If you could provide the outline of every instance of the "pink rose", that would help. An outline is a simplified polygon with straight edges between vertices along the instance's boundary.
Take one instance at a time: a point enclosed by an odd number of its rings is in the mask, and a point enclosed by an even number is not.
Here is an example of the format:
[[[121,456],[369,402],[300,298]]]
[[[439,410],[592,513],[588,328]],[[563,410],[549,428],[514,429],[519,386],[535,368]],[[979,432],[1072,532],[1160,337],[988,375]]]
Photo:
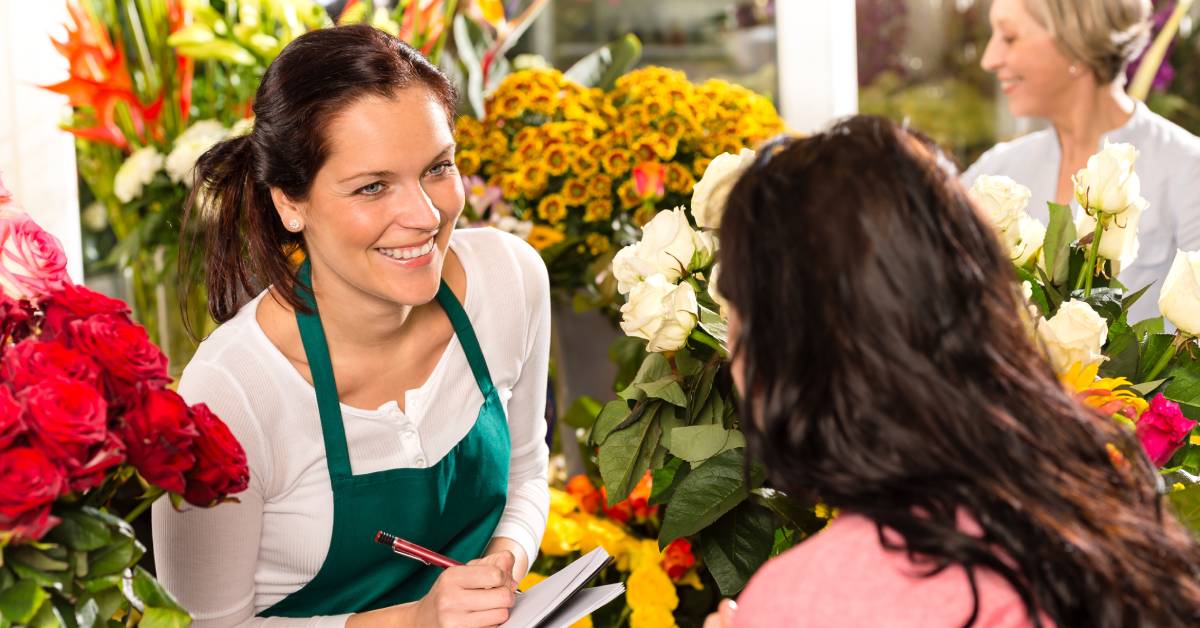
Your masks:
[[[69,281],[66,272],[66,256],[59,241],[35,223],[27,214],[3,211],[0,215],[0,291],[18,299],[22,298],[37,301],[49,293],[60,288]]]
[[[1136,426],[1136,433],[1152,462],[1159,467],[1165,465],[1182,445],[1196,422],[1184,417],[1178,404],[1168,400],[1160,393],[1151,402],[1149,407],[1138,420]]]

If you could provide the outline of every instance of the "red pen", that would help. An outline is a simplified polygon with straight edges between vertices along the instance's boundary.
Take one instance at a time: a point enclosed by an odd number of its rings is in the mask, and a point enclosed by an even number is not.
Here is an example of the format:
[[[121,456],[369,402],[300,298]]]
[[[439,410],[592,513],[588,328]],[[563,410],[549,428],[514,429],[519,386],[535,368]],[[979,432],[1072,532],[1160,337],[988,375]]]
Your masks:
[[[390,547],[395,553],[421,562],[425,564],[445,568],[464,565],[462,563],[426,548],[379,530],[375,536],[376,542]]]

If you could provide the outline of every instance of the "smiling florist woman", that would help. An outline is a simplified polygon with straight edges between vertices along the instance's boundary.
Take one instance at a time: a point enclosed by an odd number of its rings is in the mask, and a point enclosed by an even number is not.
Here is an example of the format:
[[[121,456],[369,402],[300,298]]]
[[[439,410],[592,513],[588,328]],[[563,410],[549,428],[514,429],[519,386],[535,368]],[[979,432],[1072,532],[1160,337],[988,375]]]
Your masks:
[[[505,621],[517,579],[524,575],[541,539],[548,509],[544,409],[549,341],[548,278],[538,254],[518,238],[492,230],[453,230],[465,201],[454,159],[452,86],[436,68],[399,40],[366,26],[314,30],[291,43],[268,69],[257,92],[252,133],[220,143],[199,159],[196,175],[205,202],[190,212],[183,231],[202,230],[210,313],[222,324],[201,346],[183,375],[179,391],[191,402],[205,401],[224,418],[246,448],[252,478],[239,503],[175,512],[167,504],[154,510],[156,561],[161,579],[203,626],[270,624],[348,626],[493,626]],[[372,539],[381,529],[469,564],[442,571],[396,555]],[[297,267],[288,258],[297,246],[307,259]],[[199,251],[184,247],[184,264]]]

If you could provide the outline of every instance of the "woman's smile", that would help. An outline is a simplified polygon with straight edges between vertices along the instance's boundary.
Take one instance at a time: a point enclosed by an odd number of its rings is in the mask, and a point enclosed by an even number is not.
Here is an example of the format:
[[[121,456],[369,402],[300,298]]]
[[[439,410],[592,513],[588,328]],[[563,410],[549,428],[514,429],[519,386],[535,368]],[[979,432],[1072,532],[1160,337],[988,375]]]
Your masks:
[[[396,247],[381,247],[374,249],[388,259],[402,266],[412,268],[426,266],[432,261],[436,250],[436,233],[422,243],[415,245]]]

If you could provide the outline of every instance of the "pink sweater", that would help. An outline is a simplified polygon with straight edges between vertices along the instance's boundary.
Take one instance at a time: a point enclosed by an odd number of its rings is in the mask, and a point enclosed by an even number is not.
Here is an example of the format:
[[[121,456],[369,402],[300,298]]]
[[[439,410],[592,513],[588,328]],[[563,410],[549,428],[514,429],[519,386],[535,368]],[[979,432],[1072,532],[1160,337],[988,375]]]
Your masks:
[[[904,552],[887,550],[881,545],[874,522],[860,515],[844,514],[836,518],[824,531],[763,566],[739,596],[734,628],[781,627],[862,627],[917,628],[962,627],[970,615],[973,601],[965,570],[953,566],[928,579],[915,575],[927,570],[909,560]],[[975,569],[981,604],[975,627],[1023,627],[1031,625],[1020,597],[1003,578],[994,572]],[[1048,618],[1042,617],[1044,626],[1053,626]]]

